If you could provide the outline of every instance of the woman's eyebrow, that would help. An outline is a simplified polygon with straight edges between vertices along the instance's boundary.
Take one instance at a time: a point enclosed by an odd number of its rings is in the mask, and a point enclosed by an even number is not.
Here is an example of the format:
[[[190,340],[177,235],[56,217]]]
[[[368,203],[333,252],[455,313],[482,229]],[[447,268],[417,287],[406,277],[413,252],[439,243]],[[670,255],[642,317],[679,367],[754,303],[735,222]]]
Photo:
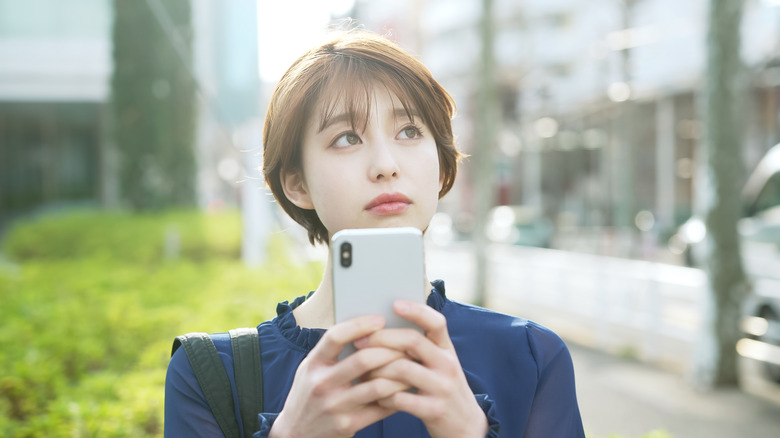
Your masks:
[[[351,117],[350,113],[345,112],[325,119],[323,120],[317,133],[319,134],[331,126],[342,123],[351,122]],[[411,116],[411,120],[416,118],[420,118],[419,114],[416,109],[412,108],[408,111],[403,108],[394,108],[389,111],[391,115],[397,118],[406,118]]]
[[[320,133],[329,127],[335,124],[343,123],[351,121],[351,115],[348,113],[342,113],[335,116],[327,118],[323,120],[317,133]]]
[[[398,118],[411,117],[410,120],[412,120],[416,118],[420,118],[420,116],[416,109],[411,108],[407,111],[406,109],[402,108],[394,108],[391,113],[394,117]]]

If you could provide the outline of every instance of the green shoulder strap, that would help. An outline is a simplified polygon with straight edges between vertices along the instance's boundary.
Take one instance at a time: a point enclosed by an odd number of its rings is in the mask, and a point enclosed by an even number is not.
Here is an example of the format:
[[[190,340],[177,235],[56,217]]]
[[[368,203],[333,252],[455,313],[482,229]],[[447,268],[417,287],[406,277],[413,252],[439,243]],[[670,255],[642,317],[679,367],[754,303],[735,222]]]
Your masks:
[[[257,328],[242,328],[229,331],[232,345],[235,377],[239,403],[244,431],[244,437],[251,437],[253,433],[259,430],[258,414],[263,412],[263,384],[260,346]]]
[[[205,333],[191,333],[175,338],[171,355],[181,346],[183,346],[200,386],[216,420],[226,438],[240,438],[240,432],[235,417],[235,409],[233,401],[233,395],[228,376],[211,337]],[[257,414],[263,412],[263,396],[262,365],[258,333],[256,328],[230,329],[230,336],[233,355],[234,370],[241,417],[244,428],[244,437],[248,438],[259,429]]]
[[[205,398],[219,426],[226,438],[239,438],[240,434],[235,415],[232,392],[228,376],[214,344],[209,335],[205,333],[196,332],[178,336],[174,342],[172,354],[179,346],[183,346]]]

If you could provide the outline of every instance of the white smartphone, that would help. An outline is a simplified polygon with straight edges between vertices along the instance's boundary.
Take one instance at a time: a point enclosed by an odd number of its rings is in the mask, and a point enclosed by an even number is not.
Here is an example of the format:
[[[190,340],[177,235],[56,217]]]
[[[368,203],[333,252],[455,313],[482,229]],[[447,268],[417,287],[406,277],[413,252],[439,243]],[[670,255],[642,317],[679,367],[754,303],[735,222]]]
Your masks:
[[[339,231],[332,238],[331,245],[333,273],[332,271],[335,320],[338,323],[363,315],[374,314],[384,316],[387,328],[414,328],[421,331],[418,326],[396,315],[392,307],[395,301],[401,299],[423,303],[426,292],[422,233],[418,229],[410,227],[395,228],[353,229]],[[346,347],[340,356],[342,358],[356,350],[351,344]]]

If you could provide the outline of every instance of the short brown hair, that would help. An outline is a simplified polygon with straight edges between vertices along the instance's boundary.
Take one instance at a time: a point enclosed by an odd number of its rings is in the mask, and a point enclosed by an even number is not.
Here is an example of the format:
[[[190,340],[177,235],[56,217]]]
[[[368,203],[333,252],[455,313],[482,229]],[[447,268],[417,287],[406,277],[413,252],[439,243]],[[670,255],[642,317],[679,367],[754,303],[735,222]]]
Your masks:
[[[445,195],[453,185],[461,155],[454,143],[451,121],[456,109],[453,99],[435,79],[423,64],[386,38],[361,30],[353,30],[339,33],[324,44],[309,51],[293,63],[280,80],[271,97],[266,116],[263,138],[263,171],[265,180],[282,208],[297,222],[307,229],[310,242],[328,243],[328,232],[314,210],[300,209],[285,196],[281,180],[284,173],[301,171],[301,151],[304,132],[316,105],[325,92],[336,89],[341,91],[338,101],[322,107],[322,122],[331,117],[338,102],[345,105],[353,126],[366,123],[370,112],[371,91],[379,84],[397,96],[411,120],[414,113],[419,114],[435,139],[443,183],[439,198]]]

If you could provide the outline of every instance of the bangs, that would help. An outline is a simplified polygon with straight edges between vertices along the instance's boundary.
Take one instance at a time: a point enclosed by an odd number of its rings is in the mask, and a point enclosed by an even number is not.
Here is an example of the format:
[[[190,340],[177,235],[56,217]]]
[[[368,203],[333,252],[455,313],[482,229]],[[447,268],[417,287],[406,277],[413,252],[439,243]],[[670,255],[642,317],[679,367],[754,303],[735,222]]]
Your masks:
[[[322,87],[318,87],[320,92],[315,101],[319,102],[319,121],[318,132],[324,130],[334,117],[345,116],[354,131],[361,132],[365,130],[371,113],[374,96],[379,92],[385,91],[402,105],[404,111],[410,122],[414,122],[415,114],[425,114],[420,112],[425,105],[413,96],[415,87],[411,85],[412,81],[399,75],[397,71],[390,72],[388,67],[376,62],[341,55],[337,61],[331,64],[332,71],[327,74],[325,82]],[[423,115],[423,123],[428,122]]]

